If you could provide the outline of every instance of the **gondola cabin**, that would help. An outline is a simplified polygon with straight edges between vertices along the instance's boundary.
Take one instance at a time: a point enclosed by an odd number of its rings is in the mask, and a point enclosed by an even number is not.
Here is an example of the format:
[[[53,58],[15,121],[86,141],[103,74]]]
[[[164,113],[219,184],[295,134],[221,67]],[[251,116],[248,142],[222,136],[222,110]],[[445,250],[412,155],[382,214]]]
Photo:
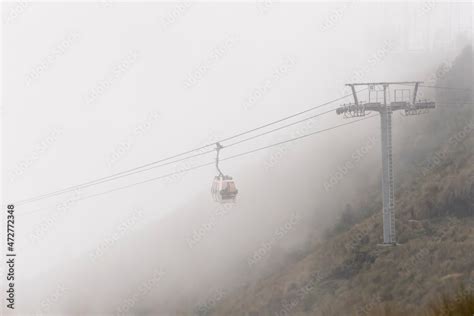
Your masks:
[[[222,176],[218,175],[220,176],[215,176],[211,189],[211,191],[213,198],[216,202],[224,203],[235,202],[238,191],[236,188],[235,183],[232,177],[228,176]]]

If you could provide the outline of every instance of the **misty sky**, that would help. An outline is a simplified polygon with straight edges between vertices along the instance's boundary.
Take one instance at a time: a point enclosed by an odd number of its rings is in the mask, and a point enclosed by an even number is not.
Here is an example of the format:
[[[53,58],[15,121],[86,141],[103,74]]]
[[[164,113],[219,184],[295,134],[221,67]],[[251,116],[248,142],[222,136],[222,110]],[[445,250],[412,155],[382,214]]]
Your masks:
[[[345,95],[344,83],[356,81],[430,80],[439,63],[449,63],[462,47],[472,40],[472,4],[422,3],[286,3],[278,1],[252,1],[244,3],[124,3],[104,1],[78,4],[4,3],[2,17],[2,166],[3,204],[35,196],[118,172],[190,149]],[[23,277],[27,278],[96,247],[98,242],[137,209],[143,209],[140,226],[157,219],[198,198],[207,198],[215,169],[209,167],[164,181],[153,182],[106,195],[77,202],[64,216],[54,217],[58,203],[72,197],[72,193],[19,207],[18,245],[26,259]],[[329,173],[325,163],[344,151],[337,147],[350,135],[355,142],[363,142],[378,125],[377,119],[360,128],[346,129],[303,142],[287,156],[281,166],[289,171],[297,162],[313,163]],[[237,178],[242,202],[246,204],[246,184],[266,185],[260,177],[252,178],[253,171],[263,169],[269,152],[261,153],[223,163],[223,169]],[[212,154],[191,163],[154,170],[80,192],[81,197],[213,160]],[[290,129],[221,153],[224,157],[294,136]],[[48,217],[56,221],[33,247],[30,241],[33,232]],[[333,114],[318,120],[307,132],[341,123],[343,119]],[[311,142],[320,144],[321,154],[309,162],[302,157]],[[45,250],[49,253],[49,261],[37,260]],[[377,150],[372,158],[380,157]]]

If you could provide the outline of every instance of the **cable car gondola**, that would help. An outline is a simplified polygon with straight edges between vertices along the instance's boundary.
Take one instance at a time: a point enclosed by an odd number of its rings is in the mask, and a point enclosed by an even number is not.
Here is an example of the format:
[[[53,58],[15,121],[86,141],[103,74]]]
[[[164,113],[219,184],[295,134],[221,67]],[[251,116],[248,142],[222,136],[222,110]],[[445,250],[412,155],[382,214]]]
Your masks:
[[[223,146],[218,143],[216,149],[217,153],[216,160],[216,168],[219,174],[215,177],[211,188],[211,192],[213,199],[217,202],[224,203],[235,202],[238,191],[235,185],[235,183],[232,177],[227,175],[224,175],[221,171],[219,167],[219,153]]]

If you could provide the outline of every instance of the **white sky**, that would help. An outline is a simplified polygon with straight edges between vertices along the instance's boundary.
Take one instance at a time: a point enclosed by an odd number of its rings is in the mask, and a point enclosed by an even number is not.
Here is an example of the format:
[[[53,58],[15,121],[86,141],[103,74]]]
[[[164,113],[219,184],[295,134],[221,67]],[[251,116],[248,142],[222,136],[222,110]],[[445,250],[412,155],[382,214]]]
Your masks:
[[[122,3],[108,1],[100,3],[63,4],[59,3],[3,4],[2,22],[2,178],[4,203],[43,194],[150,162],[262,124],[341,96],[348,91],[342,86],[349,81],[396,80],[423,80],[442,62],[451,60],[466,42],[472,41],[472,5],[445,3],[310,3],[255,2],[218,4],[202,3]],[[144,223],[169,213],[174,209],[208,193],[214,170],[206,167],[169,183],[155,182],[80,202],[54,224],[36,247],[28,247],[27,239],[46,216],[53,216],[55,204],[68,196],[18,207],[17,213],[36,211],[30,215],[23,215],[18,226],[18,244],[26,258],[38,258],[46,249],[50,257],[48,261],[29,264],[25,274],[33,276],[61,261],[64,254],[76,256],[96,246],[100,239],[137,208],[144,208]],[[243,159],[224,163],[223,167],[231,174],[245,176],[262,167],[265,152]],[[269,79],[272,85],[249,109],[245,106],[247,98]],[[275,138],[270,137],[224,152],[224,156],[254,148],[272,142]],[[112,184],[88,189],[83,195],[91,194],[130,183],[132,179],[123,179]],[[185,81],[199,66],[203,66],[202,77],[189,89]],[[132,178],[137,181],[176,169],[164,167]],[[110,166],[114,151],[122,143],[128,144],[130,149]],[[341,123],[341,118],[334,115],[321,120],[317,128]],[[281,65],[290,67],[284,73],[275,77],[274,73]],[[91,105],[86,102],[93,91],[99,94]],[[101,82],[108,85],[102,92],[96,92]],[[335,139],[343,140],[345,135],[335,133]],[[292,133],[282,133],[282,140]],[[202,161],[212,161],[212,155]]]

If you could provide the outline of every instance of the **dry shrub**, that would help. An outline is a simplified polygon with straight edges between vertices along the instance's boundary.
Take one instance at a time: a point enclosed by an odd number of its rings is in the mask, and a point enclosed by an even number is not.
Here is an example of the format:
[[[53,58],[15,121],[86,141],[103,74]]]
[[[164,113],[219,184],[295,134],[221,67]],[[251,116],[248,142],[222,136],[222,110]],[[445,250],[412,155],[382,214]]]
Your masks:
[[[474,315],[474,292],[463,287],[462,286],[454,296],[442,295],[438,301],[433,303],[430,307],[430,311],[425,315],[430,316],[470,316]]]

